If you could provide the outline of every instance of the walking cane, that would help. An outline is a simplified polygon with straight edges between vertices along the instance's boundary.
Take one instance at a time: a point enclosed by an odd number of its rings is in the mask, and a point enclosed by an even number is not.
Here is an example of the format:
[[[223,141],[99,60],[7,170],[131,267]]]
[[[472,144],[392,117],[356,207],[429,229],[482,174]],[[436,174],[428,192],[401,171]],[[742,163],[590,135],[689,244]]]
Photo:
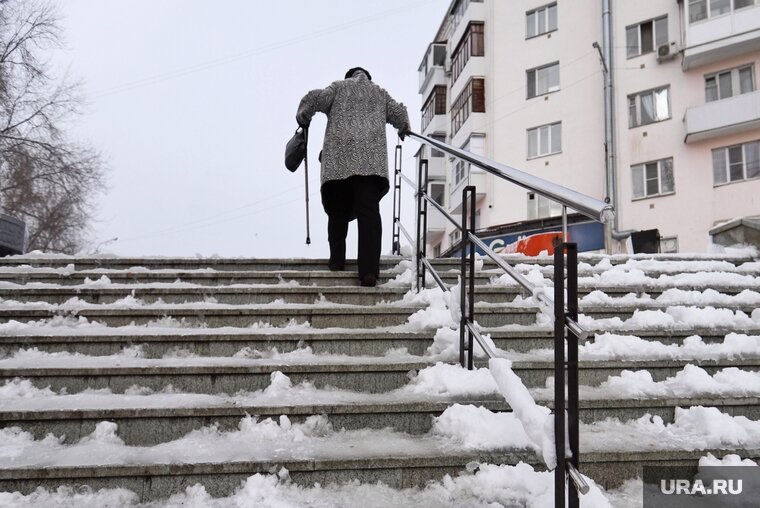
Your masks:
[[[305,195],[306,217],[306,244],[310,246],[310,233],[309,210],[309,192],[308,169],[308,128],[304,128],[304,137],[306,148],[304,159],[305,173]]]

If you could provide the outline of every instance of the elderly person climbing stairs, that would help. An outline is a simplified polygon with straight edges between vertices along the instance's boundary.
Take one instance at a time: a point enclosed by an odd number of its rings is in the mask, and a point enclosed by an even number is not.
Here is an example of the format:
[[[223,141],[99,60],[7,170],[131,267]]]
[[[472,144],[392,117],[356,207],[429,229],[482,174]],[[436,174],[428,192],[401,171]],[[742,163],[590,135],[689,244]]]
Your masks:
[[[346,238],[349,222],[356,217],[358,224],[358,274],[362,286],[375,286],[379,273],[382,225],[379,209],[379,201],[389,191],[387,148],[385,124],[389,123],[396,128],[402,140],[410,130],[407,108],[396,101],[384,89],[372,82],[370,72],[357,66],[347,72],[344,80],[334,82],[325,89],[312,90],[301,100],[296,117],[298,124],[306,129],[315,113],[321,112],[327,115],[328,119],[321,161],[321,193],[323,206],[328,216],[328,239],[330,247],[329,269],[336,271],[344,269],[346,253]]]

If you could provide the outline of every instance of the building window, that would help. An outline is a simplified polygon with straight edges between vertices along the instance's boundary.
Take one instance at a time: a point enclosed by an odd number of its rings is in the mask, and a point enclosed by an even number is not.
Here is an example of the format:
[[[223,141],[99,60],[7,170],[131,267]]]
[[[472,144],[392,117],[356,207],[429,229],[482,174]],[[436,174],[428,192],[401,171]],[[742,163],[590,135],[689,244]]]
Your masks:
[[[459,95],[452,104],[451,109],[451,134],[456,134],[472,112],[485,112],[484,79],[480,78],[473,78],[467,84]]]
[[[439,205],[444,206],[445,184],[443,183],[431,183],[429,193],[431,199]]]
[[[527,38],[534,37],[549,32],[557,30],[557,2],[526,12],[526,28]]]
[[[669,85],[668,86],[642,92],[628,96],[629,108],[629,126],[630,128],[670,119],[670,102]]]
[[[469,167],[469,164],[462,160],[458,159],[453,161],[452,170],[452,181],[454,182],[453,187],[456,187],[460,183],[466,179]]]
[[[461,40],[452,54],[452,83],[456,82],[463,69],[471,56],[484,56],[484,24],[472,22],[468,26]]]
[[[660,45],[668,43],[668,38],[667,15],[659,18],[646,21],[635,25],[629,26],[626,29],[627,57],[632,58],[647,53],[655,51]]]
[[[631,166],[632,176],[633,198],[636,199],[674,193],[673,158],[665,159]]]
[[[699,21],[709,18],[716,17],[728,13],[732,10],[737,10],[755,5],[755,0],[689,0],[689,23],[693,23]]]
[[[440,258],[441,254],[441,244],[439,243],[433,247],[433,257],[436,258]]]
[[[527,217],[529,220],[543,218],[558,216],[562,215],[562,205],[550,199],[530,191],[527,195]]]
[[[444,152],[435,148],[431,146],[430,148],[431,158],[437,158],[444,157]],[[446,138],[445,135],[439,134],[433,134],[429,136],[436,141],[445,142]]]
[[[450,246],[452,246],[461,240],[461,231],[458,229],[453,230],[449,235],[449,242]]]
[[[544,125],[527,130],[528,146],[528,158],[543,156],[561,152],[561,121],[556,123]]]
[[[733,146],[720,148],[712,150],[714,184],[717,185],[739,181],[752,179],[760,177],[760,140]]]
[[[734,96],[754,91],[753,65],[749,65],[742,67],[723,71],[705,76],[705,85],[706,101],[709,102]]]
[[[435,115],[446,115],[446,85],[436,85],[422,108],[422,119],[421,130],[424,131],[430,123]]]
[[[527,77],[527,97],[530,98],[560,90],[559,81],[559,63],[555,62],[544,66],[528,70],[526,73]]]

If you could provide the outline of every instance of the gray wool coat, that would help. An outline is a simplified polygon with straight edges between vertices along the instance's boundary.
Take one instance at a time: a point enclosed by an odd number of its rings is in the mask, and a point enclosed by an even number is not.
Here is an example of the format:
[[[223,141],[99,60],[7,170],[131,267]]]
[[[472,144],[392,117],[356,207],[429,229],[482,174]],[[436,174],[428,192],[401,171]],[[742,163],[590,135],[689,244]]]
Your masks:
[[[316,112],[326,113],[328,119],[323,148],[321,166],[321,185],[328,181],[345,179],[355,175],[375,175],[388,178],[387,146],[385,124],[389,123],[398,130],[410,124],[406,107],[392,99],[388,92],[368,79],[365,73],[359,72],[348,79],[334,82],[326,88],[309,91],[301,100],[296,117],[300,124],[308,124]]]

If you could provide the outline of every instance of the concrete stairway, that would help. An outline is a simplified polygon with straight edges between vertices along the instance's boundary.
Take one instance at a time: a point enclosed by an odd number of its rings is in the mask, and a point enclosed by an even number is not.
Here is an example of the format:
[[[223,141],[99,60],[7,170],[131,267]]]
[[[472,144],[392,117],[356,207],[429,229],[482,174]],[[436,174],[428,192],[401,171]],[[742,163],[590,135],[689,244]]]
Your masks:
[[[0,400],[0,428],[16,427],[41,439],[51,432],[70,445],[93,432],[100,421],[116,422],[119,437],[129,446],[152,446],[176,440],[190,432],[215,424],[220,431],[235,430],[246,415],[277,418],[286,414],[292,422],[302,422],[312,415],[326,415],[336,430],[392,429],[405,435],[397,448],[361,442],[352,451],[337,443],[329,452],[277,458],[270,454],[238,456],[225,461],[139,462],[66,466],[0,464],[0,490],[30,492],[38,486],[81,485],[130,488],[146,500],[163,498],[199,482],[214,496],[228,495],[250,474],[288,469],[294,482],[307,484],[358,479],[402,488],[463,471],[469,462],[512,463],[523,461],[540,467],[540,459],[526,450],[465,451],[443,447],[428,434],[433,418],[453,404],[478,404],[495,411],[510,411],[502,399],[494,395],[462,397],[421,396],[398,399],[391,392],[406,385],[414,373],[436,362],[426,354],[436,329],[409,330],[400,326],[424,306],[401,301],[410,288],[396,257],[384,259],[378,288],[358,288],[353,265],[344,272],[329,272],[323,260],[182,259],[28,257],[2,260],[0,270],[0,383],[27,380],[35,387],[70,394],[108,388],[112,394],[130,393],[134,386],[165,394],[160,405],[142,406],[138,397],[108,404],[42,403],[32,408]],[[735,295],[748,288],[760,291],[760,267],[753,259],[665,256],[649,261],[644,258],[581,256],[581,297],[599,289],[613,297],[645,292],[654,299],[669,288],[701,290],[714,289],[724,295]],[[486,262],[479,273],[477,319],[499,348],[517,353],[514,369],[528,387],[544,387],[554,365],[544,356],[518,356],[553,344],[549,327],[536,325],[537,307],[521,299],[515,285],[498,285],[496,266]],[[730,398],[582,400],[581,419],[589,424],[611,416],[626,420],[650,413],[672,422],[676,407],[713,406],[728,414],[760,420],[760,400],[751,396]],[[625,370],[647,369],[656,382],[674,375],[689,364],[701,365],[709,374],[730,366],[759,372],[760,357],[708,360],[582,360],[580,383],[595,386]],[[652,451],[631,453],[585,453],[581,458],[583,471],[603,485],[611,487],[636,476],[641,465],[693,463],[707,451]],[[327,403],[285,399],[254,405],[223,399],[225,394],[266,389],[277,370],[296,384],[307,381],[317,388],[331,387],[355,392],[352,397]],[[723,326],[625,328],[624,332],[648,341],[674,344],[696,334],[706,343],[721,342],[730,331],[760,335],[760,321],[756,328]],[[657,302],[581,305],[581,313],[596,319],[631,317],[639,309],[659,309]],[[639,270],[651,281],[624,286],[600,284],[589,279],[612,264]],[[534,271],[551,278],[550,259],[512,258],[522,272]],[[434,263],[448,282],[456,282],[458,261],[438,260]],[[189,405],[181,394],[217,395],[220,399]],[[751,314],[755,306],[741,303],[717,306]],[[711,283],[709,274],[731,273],[720,286]],[[741,456],[758,459],[760,450],[740,450]],[[141,354],[133,358],[118,355],[138,346]],[[17,352],[37,349],[27,362]],[[295,354],[308,346],[316,356]],[[96,326],[72,326],[77,319]],[[676,278],[691,273],[693,280]]]

